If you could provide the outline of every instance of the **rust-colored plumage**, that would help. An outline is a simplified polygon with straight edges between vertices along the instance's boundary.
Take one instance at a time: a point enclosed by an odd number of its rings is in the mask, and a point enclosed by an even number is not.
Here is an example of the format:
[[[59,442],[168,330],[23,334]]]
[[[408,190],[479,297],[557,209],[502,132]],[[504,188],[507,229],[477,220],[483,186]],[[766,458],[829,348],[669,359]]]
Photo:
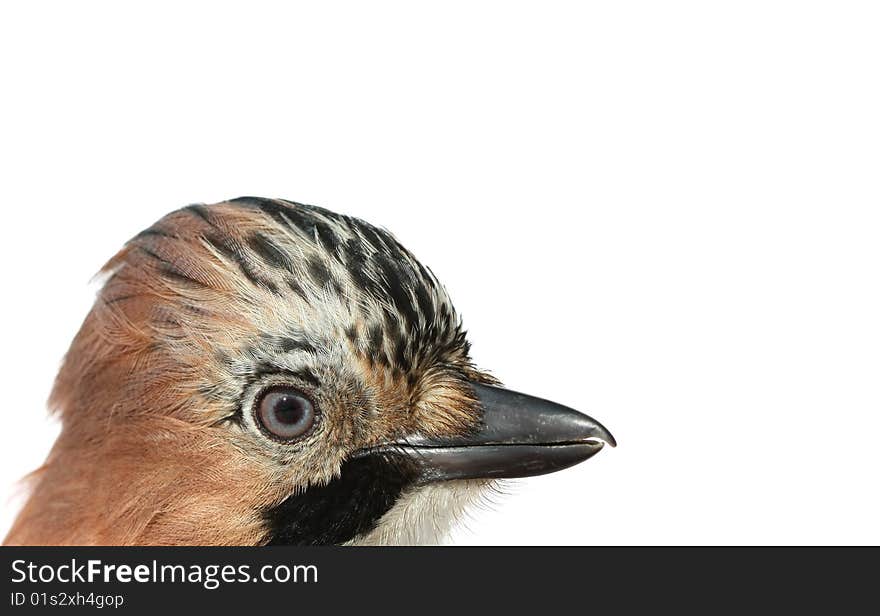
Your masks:
[[[9,544],[258,544],[266,539],[260,512],[285,498],[292,488],[330,480],[350,451],[418,426],[437,433],[461,430],[473,421],[471,400],[460,375],[474,376],[450,305],[438,285],[432,285],[433,301],[449,312],[433,334],[437,343],[426,366],[414,350],[397,349],[369,330],[397,319],[395,305],[373,300],[352,282],[353,258],[371,249],[378,252],[393,242],[389,235],[352,219],[344,219],[320,209],[267,200],[244,199],[212,206],[192,206],[171,214],[129,242],[103,269],[107,280],[67,355],[50,400],[64,427],[44,466],[31,477],[32,493],[5,541]],[[327,446],[310,451],[294,464],[235,426],[242,388],[257,364],[277,358],[259,356],[261,347],[281,348],[298,342],[330,365],[358,375],[332,401],[337,408],[382,409],[369,424],[358,424],[355,413],[332,413]],[[329,235],[349,253],[335,260]],[[427,274],[413,266],[405,270],[413,278]],[[371,276],[368,253],[363,275]],[[394,361],[398,352],[407,369]]]

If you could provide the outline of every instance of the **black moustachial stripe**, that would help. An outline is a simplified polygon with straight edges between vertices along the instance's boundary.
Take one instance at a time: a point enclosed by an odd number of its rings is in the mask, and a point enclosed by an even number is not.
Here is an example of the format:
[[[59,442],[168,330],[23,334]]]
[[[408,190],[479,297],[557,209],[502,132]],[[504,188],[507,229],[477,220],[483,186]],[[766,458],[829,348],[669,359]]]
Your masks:
[[[416,476],[416,468],[403,457],[390,454],[374,454],[351,460],[344,464],[340,476],[324,486],[315,486],[300,494],[294,494],[275,507],[265,510],[263,516],[269,530],[267,545],[330,545],[344,543],[375,528],[379,520],[394,504],[405,489],[414,484]]]

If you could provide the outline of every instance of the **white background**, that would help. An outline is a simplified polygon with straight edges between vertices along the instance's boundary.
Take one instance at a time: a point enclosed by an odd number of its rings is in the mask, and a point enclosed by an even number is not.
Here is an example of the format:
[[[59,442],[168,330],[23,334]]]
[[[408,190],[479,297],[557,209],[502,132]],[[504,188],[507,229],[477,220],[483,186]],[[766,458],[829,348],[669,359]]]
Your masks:
[[[569,471],[518,482],[493,511],[479,511],[453,538],[457,544],[698,544],[879,543],[880,432],[880,213],[880,19],[872,3],[820,2],[555,2],[321,3],[319,8],[248,1],[239,3],[5,3],[0,11],[0,185],[2,189],[3,339],[2,518],[3,533],[14,515],[13,482],[42,462],[57,429],[46,416],[45,401],[60,360],[95,296],[87,281],[125,240],[173,208],[248,194],[285,197],[349,213],[389,228],[445,282],[471,333],[474,358],[512,387],[585,409],[611,428],[621,445]]]

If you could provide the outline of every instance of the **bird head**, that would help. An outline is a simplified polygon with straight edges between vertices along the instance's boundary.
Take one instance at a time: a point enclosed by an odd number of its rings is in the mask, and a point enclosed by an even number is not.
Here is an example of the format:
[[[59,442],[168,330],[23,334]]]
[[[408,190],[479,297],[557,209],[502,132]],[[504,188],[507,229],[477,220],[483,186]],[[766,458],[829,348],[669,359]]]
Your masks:
[[[543,474],[581,462],[615,440],[597,421],[563,406],[507,390],[472,364],[465,332],[446,293],[435,277],[387,232],[359,220],[315,207],[278,200],[242,198],[217,204],[189,206],[168,215],[130,241],[104,268],[105,283],[64,361],[49,403],[61,416],[62,430],[44,466],[32,475],[32,492],[7,539],[8,543],[101,544],[379,544],[437,542],[466,507],[481,497],[495,479]]]

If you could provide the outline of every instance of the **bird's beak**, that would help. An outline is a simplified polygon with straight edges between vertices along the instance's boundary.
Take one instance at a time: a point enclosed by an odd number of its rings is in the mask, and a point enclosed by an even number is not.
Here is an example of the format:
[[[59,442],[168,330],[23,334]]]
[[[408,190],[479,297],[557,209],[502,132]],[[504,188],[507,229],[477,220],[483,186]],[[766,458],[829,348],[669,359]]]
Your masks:
[[[480,384],[471,384],[483,410],[482,423],[476,432],[468,436],[434,439],[415,437],[392,445],[395,451],[409,456],[416,463],[419,483],[458,479],[493,478],[515,478],[546,474],[572,466],[588,459],[600,451],[605,443],[616,447],[615,438],[599,422],[584,414],[556,403],[497,387]]]

